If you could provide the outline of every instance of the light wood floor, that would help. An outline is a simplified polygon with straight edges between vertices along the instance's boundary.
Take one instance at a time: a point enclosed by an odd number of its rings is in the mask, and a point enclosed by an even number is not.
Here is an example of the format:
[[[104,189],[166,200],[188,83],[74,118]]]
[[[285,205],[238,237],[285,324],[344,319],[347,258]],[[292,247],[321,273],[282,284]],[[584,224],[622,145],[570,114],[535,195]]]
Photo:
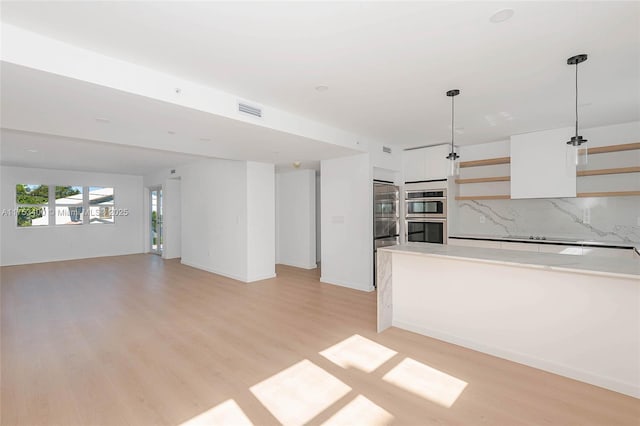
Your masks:
[[[278,278],[246,285],[148,254],[2,268],[1,424],[6,425],[115,425],[180,424],[188,421],[217,419],[232,424],[248,419],[256,425],[279,424],[279,420],[315,424],[334,419],[352,425],[361,423],[506,425],[529,424],[586,425],[638,425],[640,414],[639,400],[394,328],[377,335],[375,295],[319,283],[319,272],[279,266]],[[447,381],[468,383],[449,408],[385,379],[409,358],[424,366],[411,374],[426,370],[436,382],[430,396],[447,391]],[[364,337],[338,354],[353,363],[340,365],[319,353],[355,335]],[[389,355],[372,364],[368,373],[361,360],[374,359],[378,352]],[[356,357],[364,350],[371,358]]]

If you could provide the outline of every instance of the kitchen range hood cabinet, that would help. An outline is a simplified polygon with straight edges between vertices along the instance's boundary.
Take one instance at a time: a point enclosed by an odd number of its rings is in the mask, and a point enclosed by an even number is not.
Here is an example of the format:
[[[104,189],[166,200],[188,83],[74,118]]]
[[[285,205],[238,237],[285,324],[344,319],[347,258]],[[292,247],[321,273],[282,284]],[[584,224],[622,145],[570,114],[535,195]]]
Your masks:
[[[576,162],[577,148],[566,144],[566,140],[572,136],[574,129],[570,127],[516,135],[511,137],[511,199],[548,198],[559,198],[576,197]]]

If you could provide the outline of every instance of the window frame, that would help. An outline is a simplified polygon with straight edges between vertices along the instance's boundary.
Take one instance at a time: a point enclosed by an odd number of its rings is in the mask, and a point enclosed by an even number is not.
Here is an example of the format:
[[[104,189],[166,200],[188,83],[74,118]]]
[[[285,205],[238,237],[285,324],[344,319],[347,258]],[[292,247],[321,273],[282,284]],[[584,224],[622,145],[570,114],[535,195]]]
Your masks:
[[[116,211],[117,213],[115,194],[116,190],[115,186],[87,185],[65,185],[45,183],[33,184],[15,183],[13,186],[16,217],[14,224],[17,229],[50,228],[50,227],[67,228],[80,228],[91,225],[116,225]],[[56,224],[57,217],[56,188],[65,186],[77,187],[82,188],[82,222],[74,224],[70,223]],[[111,216],[112,220],[103,222],[95,222],[91,223],[91,219],[90,188],[111,188],[113,192],[112,201],[104,206],[92,205],[96,208],[108,207],[112,212]],[[48,199],[46,204],[40,204],[34,205],[18,203],[17,197],[18,197],[17,189],[18,185],[33,186],[48,186]],[[19,208],[32,207],[43,208],[48,218],[47,224],[34,226],[19,226]]]
[[[23,183],[21,184],[14,184],[14,199],[16,216],[16,220],[15,224],[17,228],[21,229],[32,228],[40,228],[47,227],[51,225],[51,216],[50,212],[51,198],[51,185],[42,183],[36,184],[27,184]],[[36,186],[38,187],[47,186],[47,203],[36,204],[18,203],[17,197],[18,199],[17,186],[22,185],[26,187],[31,186]],[[43,225],[35,225],[31,224],[28,226],[20,226],[19,223],[20,214],[19,213],[21,208],[39,208],[43,210],[43,215],[39,217],[47,217],[47,223]],[[32,221],[38,218],[31,218]]]

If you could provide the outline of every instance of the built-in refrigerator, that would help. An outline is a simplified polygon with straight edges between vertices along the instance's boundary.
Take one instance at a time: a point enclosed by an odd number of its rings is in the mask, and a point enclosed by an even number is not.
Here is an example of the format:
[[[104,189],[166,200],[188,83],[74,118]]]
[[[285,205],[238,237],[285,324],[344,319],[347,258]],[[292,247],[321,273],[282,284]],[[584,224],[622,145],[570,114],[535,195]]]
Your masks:
[[[373,210],[374,218],[373,222],[374,226],[373,233],[373,261],[374,269],[373,273],[374,287],[376,287],[376,269],[377,249],[381,247],[390,246],[399,244],[399,187],[390,182],[374,181],[373,186]]]

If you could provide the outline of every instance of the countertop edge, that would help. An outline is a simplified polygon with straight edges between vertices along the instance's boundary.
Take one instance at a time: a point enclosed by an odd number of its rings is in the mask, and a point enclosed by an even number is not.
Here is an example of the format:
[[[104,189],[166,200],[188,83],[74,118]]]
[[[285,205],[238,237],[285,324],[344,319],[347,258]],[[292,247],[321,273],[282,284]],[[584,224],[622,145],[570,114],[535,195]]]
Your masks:
[[[579,268],[568,266],[544,265],[532,263],[525,263],[516,261],[506,260],[487,259],[461,255],[434,253],[430,253],[392,248],[397,246],[390,246],[377,249],[383,251],[391,253],[398,253],[419,256],[424,256],[440,258],[457,259],[462,259],[467,261],[507,265],[560,272],[568,272],[616,278],[628,279],[640,281],[640,275],[619,273],[613,272]]]
[[[454,239],[458,239],[484,241],[511,242],[530,244],[547,244],[573,246],[577,246],[596,247],[618,249],[629,249],[638,252],[640,251],[640,244],[635,246],[635,243],[600,242],[598,241],[583,241],[579,240],[573,241],[565,241],[549,239],[541,240],[497,236],[477,236],[451,235],[447,238]]]

